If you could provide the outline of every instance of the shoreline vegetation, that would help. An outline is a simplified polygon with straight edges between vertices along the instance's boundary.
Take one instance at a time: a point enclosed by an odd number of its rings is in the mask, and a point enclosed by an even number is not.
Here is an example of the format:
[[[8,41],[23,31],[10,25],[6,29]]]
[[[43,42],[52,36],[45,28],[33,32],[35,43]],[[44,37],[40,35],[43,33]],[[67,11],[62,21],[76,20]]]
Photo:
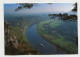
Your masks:
[[[63,36],[58,34],[57,32],[56,34],[54,30],[53,33],[54,34],[51,34],[49,33],[47,28],[49,27],[50,30],[50,28],[54,28],[54,29],[58,26],[62,24],[61,22],[55,21],[54,22],[51,20],[46,20],[48,21],[43,21],[38,24],[37,26],[37,30],[40,35],[47,41],[51,43],[57,47],[62,50],[67,54],[78,54],[78,48],[76,44],[76,43],[69,41],[65,41],[64,37]]]
[[[29,26],[30,25],[24,25],[23,29],[18,26],[12,26],[8,23],[10,22],[4,22],[5,31],[4,29],[5,33],[5,55],[27,55],[34,54],[32,55],[37,54],[39,54],[39,52],[35,49],[34,48],[29,42],[27,38],[26,31]]]
[[[29,41],[27,39],[26,31],[28,28],[28,26],[26,26],[23,31],[23,33],[24,41],[28,43]]]
[[[41,4],[37,3],[20,3],[18,4],[4,4],[4,37],[5,45],[4,43],[5,49],[5,55],[40,55],[39,51],[36,49],[34,47],[29,41],[27,35],[26,31],[30,26],[35,24],[36,23],[37,23],[37,27],[36,27],[39,34],[47,41],[53,44],[56,48],[57,49],[57,47],[60,51],[61,50],[60,54],[61,52],[62,54],[62,50],[66,52],[66,54],[78,54],[78,38],[77,34],[76,30],[77,32],[76,26],[77,28],[77,24],[76,22],[74,27],[74,24],[70,26],[72,28],[67,29],[67,26],[65,26],[65,23],[62,27],[60,26],[64,23],[60,21],[58,21],[58,19],[61,20],[68,22],[66,21],[72,21],[77,22],[77,3],[74,4],[74,3],[69,4],[71,3],[63,4],[65,3],[59,4],[56,3],[55,6],[53,4],[55,3],[44,3],[46,4],[40,3]],[[54,9],[51,9],[56,6],[55,10],[56,9],[61,8],[62,10],[59,10],[55,12]],[[69,9],[69,11],[65,12],[67,11],[62,12],[65,7],[66,10],[66,8]],[[63,26],[65,27],[64,29],[66,28],[67,30],[66,31],[60,28],[63,28]],[[70,4],[70,7],[74,7],[71,9],[67,8],[67,6],[68,8]],[[48,51],[44,49],[43,49],[44,52]],[[68,30],[69,32],[69,33],[65,33],[63,32],[67,32]],[[36,36],[34,40],[39,37]],[[49,7],[50,5],[50,8],[46,8],[44,7]],[[53,19],[56,21],[51,20],[49,19]],[[73,34],[70,33],[72,31],[73,31]],[[56,54],[57,52],[57,51],[56,49],[56,52],[54,51]],[[50,47],[49,45],[50,49],[51,47],[53,48],[52,46]],[[71,34],[71,39],[70,37]],[[72,41],[67,41],[70,40]],[[53,49],[51,49],[48,52],[51,50]],[[71,24],[70,22],[69,24]],[[40,50],[41,52],[41,49]]]
[[[4,33],[5,37],[4,35],[5,45],[4,43],[5,47],[5,55],[27,55],[31,54],[36,55],[34,54],[38,55],[39,54],[38,50],[35,49],[32,44],[30,44],[27,38],[26,30],[29,29],[27,28],[34,24],[36,23],[40,23],[38,22],[43,21],[42,17],[41,19],[37,19],[39,18],[35,16],[35,18],[31,16],[27,17],[29,16],[16,16],[12,15],[14,16],[10,15],[12,16],[8,15],[7,17],[7,15],[3,18],[5,18],[4,27]]]

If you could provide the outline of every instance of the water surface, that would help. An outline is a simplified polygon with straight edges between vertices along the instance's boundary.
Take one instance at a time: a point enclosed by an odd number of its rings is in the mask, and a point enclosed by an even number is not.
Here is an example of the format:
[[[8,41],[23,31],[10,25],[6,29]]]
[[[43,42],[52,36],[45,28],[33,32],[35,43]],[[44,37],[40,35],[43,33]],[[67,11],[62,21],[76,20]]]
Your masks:
[[[36,26],[38,25],[36,24],[35,24],[31,26],[27,29],[27,36],[29,41],[34,47],[34,48],[38,50],[40,54],[60,54],[64,52],[57,50],[57,48],[56,47],[45,40],[38,34]],[[40,44],[40,43],[44,45],[46,47],[42,47]]]

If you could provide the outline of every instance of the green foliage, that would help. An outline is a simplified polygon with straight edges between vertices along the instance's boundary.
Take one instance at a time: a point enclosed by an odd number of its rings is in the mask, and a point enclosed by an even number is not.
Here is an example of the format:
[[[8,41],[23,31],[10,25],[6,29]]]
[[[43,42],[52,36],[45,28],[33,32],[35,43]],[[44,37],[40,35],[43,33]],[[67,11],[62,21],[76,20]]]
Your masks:
[[[29,43],[28,38],[27,40],[26,30],[28,27],[27,25],[23,31],[23,37],[25,42]]]
[[[26,22],[20,22],[19,25],[16,26],[11,26],[9,23],[6,22],[5,23],[4,25],[5,25],[5,31],[7,32],[5,33],[5,53],[6,55],[26,55],[26,54],[39,54],[38,51],[34,49],[34,47],[29,42],[26,35],[26,30],[28,28],[28,25],[26,25]],[[16,40],[17,40],[18,43],[18,45],[17,45]],[[14,44],[18,46],[14,46]],[[6,25],[7,23],[9,26]],[[10,42],[7,41],[10,40]],[[12,50],[13,52],[11,52]],[[6,29],[7,28],[7,30]],[[11,40],[11,39],[13,39]],[[15,40],[15,39],[17,39]],[[13,44],[13,43],[15,43]],[[8,31],[9,30],[9,31]],[[8,42],[8,43],[7,42]]]
[[[37,27],[39,29],[37,29],[41,36],[48,41],[52,43],[57,45],[57,46],[61,48],[65,51],[70,54],[70,53],[74,54],[72,53],[77,54],[78,52],[78,48],[75,42],[73,42],[65,40],[65,38],[61,35],[57,34],[56,32],[53,34],[52,35],[48,33],[42,33],[47,31],[43,30],[45,31],[43,31],[40,29],[44,27],[42,26],[47,23],[49,23],[51,28],[55,28],[63,23],[60,22],[62,21],[52,21],[54,22],[48,21],[42,21],[44,22],[40,22]]]
[[[78,51],[76,43],[74,43],[70,41],[65,41],[65,38],[62,36],[57,34],[56,38],[57,36],[57,38],[52,40],[52,42],[58,45],[62,48],[64,49],[68,52],[72,53],[76,53],[77,55],[77,51]],[[54,36],[53,35],[53,37],[54,37]]]
[[[43,21],[39,23],[37,28],[40,29],[41,29],[43,24],[48,23],[52,20],[46,20],[48,21]]]
[[[57,26],[61,25],[62,22],[57,20],[58,21],[54,21],[50,23],[50,27],[53,28],[57,27]]]

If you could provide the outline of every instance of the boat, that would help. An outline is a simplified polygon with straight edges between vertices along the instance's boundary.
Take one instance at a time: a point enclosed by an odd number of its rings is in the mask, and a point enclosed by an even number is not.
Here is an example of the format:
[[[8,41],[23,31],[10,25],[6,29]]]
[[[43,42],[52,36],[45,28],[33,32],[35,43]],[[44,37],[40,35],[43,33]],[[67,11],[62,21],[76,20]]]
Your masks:
[[[46,47],[44,45],[40,43],[41,46],[44,47]]]

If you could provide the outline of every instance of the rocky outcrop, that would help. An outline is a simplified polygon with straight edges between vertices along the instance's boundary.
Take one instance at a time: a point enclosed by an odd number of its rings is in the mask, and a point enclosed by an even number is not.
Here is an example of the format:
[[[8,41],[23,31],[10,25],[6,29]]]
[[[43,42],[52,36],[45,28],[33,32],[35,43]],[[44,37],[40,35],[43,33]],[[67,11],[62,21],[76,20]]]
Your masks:
[[[17,27],[15,26],[11,26],[8,22],[4,22],[4,31],[5,45],[5,54],[8,55],[20,55],[33,54],[39,54],[37,50],[34,49],[32,45],[28,42],[25,42],[24,40],[23,29],[18,26]]]
[[[15,35],[13,35],[11,30],[10,27],[9,23],[7,22],[4,23],[4,27],[5,31],[4,29],[5,35],[5,47],[7,47],[11,45],[15,47],[16,49],[18,46],[18,41]]]

